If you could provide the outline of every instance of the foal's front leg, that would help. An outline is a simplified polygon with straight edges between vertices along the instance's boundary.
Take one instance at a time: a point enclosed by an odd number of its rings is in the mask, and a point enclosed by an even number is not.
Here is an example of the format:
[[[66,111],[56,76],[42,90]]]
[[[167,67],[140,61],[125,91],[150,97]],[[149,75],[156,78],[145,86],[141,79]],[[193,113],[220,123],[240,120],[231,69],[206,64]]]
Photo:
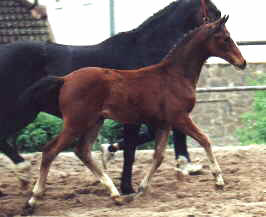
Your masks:
[[[153,159],[151,167],[147,174],[142,181],[139,188],[137,195],[138,196],[142,194],[147,190],[150,183],[152,177],[162,162],[164,157],[164,153],[167,145],[169,133],[170,131],[170,127],[165,127],[167,128],[160,128],[156,130],[155,139],[155,151],[153,155]]]
[[[199,143],[204,149],[207,155],[210,164],[210,168],[212,173],[215,178],[216,182],[216,186],[222,188],[224,185],[224,181],[222,176],[222,172],[218,163],[213,153],[212,149],[211,144],[208,138],[196,125],[189,116],[188,114],[180,116],[179,116],[177,121],[175,124],[175,128],[177,128],[181,131],[190,136],[199,142]]]

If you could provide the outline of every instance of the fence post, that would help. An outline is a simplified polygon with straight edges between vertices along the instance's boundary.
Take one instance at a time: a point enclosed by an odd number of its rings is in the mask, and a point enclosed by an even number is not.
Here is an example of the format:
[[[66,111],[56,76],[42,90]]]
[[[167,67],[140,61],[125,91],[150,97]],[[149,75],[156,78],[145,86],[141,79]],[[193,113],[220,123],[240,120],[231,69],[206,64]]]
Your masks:
[[[113,36],[115,33],[115,19],[114,4],[114,0],[109,0],[109,6],[110,22],[110,36]]]

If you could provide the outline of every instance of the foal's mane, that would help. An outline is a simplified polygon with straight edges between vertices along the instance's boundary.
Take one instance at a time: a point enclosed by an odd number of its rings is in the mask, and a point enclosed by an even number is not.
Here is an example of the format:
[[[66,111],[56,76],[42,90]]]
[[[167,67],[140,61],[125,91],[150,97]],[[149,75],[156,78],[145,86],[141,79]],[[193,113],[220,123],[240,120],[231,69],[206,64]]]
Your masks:
[[[202,25],[200,26],[195,28],[184,34],[183,35],[182,37],[177,40],[177,41],[173,46],[168,53],[163,59],[163,60],[167,60],[167,59],[172,57],[174,54],[175,50],[181,46],[184,46],[193,39],[193,37],[198,31],[202,29],[204,25]]]

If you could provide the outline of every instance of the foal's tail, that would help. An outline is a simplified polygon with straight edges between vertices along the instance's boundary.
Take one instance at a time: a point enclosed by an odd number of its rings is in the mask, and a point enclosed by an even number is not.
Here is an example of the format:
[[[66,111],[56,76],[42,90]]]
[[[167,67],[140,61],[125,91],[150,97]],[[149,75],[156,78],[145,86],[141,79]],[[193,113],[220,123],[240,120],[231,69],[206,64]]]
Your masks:
[[[35,105],[46,106],[43,104],[54,102],[55,98],[58,99],[59,93],[60,88],[62,87],[64,83],[64,79],[56,76],[48,76],[46,77],[41,79],[25,90],[20,96],[18,102],[19,102],[19,106],[25,107],[28,105]]]

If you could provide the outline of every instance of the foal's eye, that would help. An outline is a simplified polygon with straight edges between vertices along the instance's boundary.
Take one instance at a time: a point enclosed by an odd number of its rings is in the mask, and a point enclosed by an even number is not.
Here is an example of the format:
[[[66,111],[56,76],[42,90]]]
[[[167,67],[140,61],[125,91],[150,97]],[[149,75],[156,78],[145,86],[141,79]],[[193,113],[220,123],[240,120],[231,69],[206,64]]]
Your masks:
[[[230,37],[226,37],[224,40],[225,43],[226,41],[226,43],[230,41]]]

